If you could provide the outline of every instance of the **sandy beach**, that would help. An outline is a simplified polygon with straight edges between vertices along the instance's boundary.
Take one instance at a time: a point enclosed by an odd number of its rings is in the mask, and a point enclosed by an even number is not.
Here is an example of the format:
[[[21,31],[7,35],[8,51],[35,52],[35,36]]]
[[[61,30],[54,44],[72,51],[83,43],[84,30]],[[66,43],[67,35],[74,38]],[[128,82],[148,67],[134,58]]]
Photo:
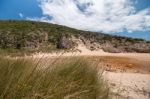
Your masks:
[[[105,52],[102,50],[92,51],[88,50],[85,46],[81,45],[79,45],[77,49],[79,50],[76,52],[71,52],[53,53],[37,53],[31,56],[31,57],[36,58],[52,58],[58,56],[68,57],[73,56],[82,56],[95,57],[99,57],[103,59],[105,64],[106,65],[108,66],[109,65],[113,67],[114,71],[113,71],[109,69],[105,71],[103,75],[105,79],[110,87],[111,91],[115,94],[119,94],[113,99],[150,99],[150,54],[142,53],[109,53]],[[119,70],[120,68],[124,70],[120,72]],[[114,68],[113,66],[115,66],[115,70]],[[119,69],[116,68],[120,67],[119,68]],[[118,97],[120,98],[117,98]]]

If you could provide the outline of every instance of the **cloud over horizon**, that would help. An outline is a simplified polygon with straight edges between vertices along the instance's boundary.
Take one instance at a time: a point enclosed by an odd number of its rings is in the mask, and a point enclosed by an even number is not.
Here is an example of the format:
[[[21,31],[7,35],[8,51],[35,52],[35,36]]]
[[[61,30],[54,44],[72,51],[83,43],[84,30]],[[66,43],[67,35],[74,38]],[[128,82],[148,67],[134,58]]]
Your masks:
[[[137,1],[135,0],[37,0],[39,1],[39,5],[42,10],[43,14],[43,17],[39,18],[38,17],[32,18],[26,18],[30,20],[35,20],[53,23],[68,26],[74,28],[83,30],[98,31],[109,33],[119,32],[128,31],[126,32],[143,31],[150,31],[150,7],[142,10],[141,11],[137,11],[136,7],[134,6]]]

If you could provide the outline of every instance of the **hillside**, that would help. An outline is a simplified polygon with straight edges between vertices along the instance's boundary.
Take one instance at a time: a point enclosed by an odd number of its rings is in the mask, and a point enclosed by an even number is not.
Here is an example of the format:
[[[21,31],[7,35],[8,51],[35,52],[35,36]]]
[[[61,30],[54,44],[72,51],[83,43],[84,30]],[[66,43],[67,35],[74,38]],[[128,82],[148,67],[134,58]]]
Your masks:
[[[150,42],[140,39],[136,39],[125,37],[108,35],[108,34],[99,33],[84,31],[74,29],[59,25],[46,23],[29,21],[14,21],[8,20],[10,21],[0,21],[0,49],[3,50],[11,50],[9,49],[17,50],[36,51],[40,51],[47,52],[59,49],[75,49],[78,45],[79,43],[83,43],[88,49],[93,50],[102,49],[106,52],[118,53],[123,52],[131,52],[146,53],[150,53]]]

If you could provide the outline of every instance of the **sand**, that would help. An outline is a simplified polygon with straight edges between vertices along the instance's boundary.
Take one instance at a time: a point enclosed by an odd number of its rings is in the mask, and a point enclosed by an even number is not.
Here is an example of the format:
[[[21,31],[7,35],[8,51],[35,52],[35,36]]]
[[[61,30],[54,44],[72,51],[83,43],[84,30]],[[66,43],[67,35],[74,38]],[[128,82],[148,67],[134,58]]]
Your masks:
[[[63,56],[116,56],[129,57],[138,59],[148,61],[150,61],[150,54],[144,53],[112,53],[104,52],[101,48],[100,50],[92,51],[88,49],[83,45],[79,45],[77,49],[79,51],[69,52],[64,52],[62,51],[58,53],[59,52],[55,53],[39,53],[41,52],[33,54],[32,57],[38,58],[39,56],[39,58],[44,57],[42,58],[46,57],[50,57]]]
[[[121,95],[120,96],[119,98],[115,97],[114,99],[150,99],[150,73],[145,73],[137,72],[139,73],[127,72],[122,72],[124,73],[119,72],[115,72],[105,71],[105,73],[103,75],[106,80],[108,83],[113,93]],[[112,57],[123,57],[130,58],[135,60],[140,64],[138,65],[145,66],[148,68],[150,68],[150,54],[144,53],[109,53],[105,52],[102,50],[92,51],[88,50],[85,46],[81,44],[81,45],[78,46],[78,51],[76,52],[70,52],[52,53],[37,53],[31,56],[31,57],[35,58],[56,57],[61,56],[65,57],[72,56],[97,56],[102,57],[107,56]]]
[[[110,72],[106,72],[103,74],[105,78],[108,82],[110,87],[113,92],[120,95],[118,99],[150,99],[150,75],[148,74],[131,73],[116,73]],[[117,97],[113,98],[115,99]]]

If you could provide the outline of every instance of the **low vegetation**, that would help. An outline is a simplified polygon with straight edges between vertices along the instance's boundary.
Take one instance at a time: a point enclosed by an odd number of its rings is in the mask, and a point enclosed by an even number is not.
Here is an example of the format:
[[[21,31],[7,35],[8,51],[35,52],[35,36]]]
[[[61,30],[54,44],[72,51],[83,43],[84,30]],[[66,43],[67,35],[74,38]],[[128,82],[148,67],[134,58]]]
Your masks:
[[[78,58],[60,59],[59,57],[56,59],[51,60],[51,62],[47,64],[48,63],[41,63],[42,59],[26,59],[22,58],[18,59],[14,58],[8,58],[0,57],[0,99],[107,99],[108,97],[109,91],[101,76],[98,73],[97,69],[90,65],[93,65],[84,59]]]
[[[146,53],[150,53],[150,42],[140,39],[136,39],[124,37],[108,35],[108,34],[99,33],[84,31],[74,29],[54,24],[40,22],[26,21],[13,21],[11,20],[7,21],[0,21],[0,49],[3,54],[3,50],[8,52],[11,53],[17,52],[18,49],[20,53],[20,50],[25,53],[32,52],[30,53],[37,52],[48,52],[55,51],[59,49],[72,49],[76,47],[77,43],[77,42],[72,39],[72,37],[82,41],[85,45],[88,48],[94,50],[98,49],[102,49],[106,52],[118,53],[121,52],[133,52]]]

